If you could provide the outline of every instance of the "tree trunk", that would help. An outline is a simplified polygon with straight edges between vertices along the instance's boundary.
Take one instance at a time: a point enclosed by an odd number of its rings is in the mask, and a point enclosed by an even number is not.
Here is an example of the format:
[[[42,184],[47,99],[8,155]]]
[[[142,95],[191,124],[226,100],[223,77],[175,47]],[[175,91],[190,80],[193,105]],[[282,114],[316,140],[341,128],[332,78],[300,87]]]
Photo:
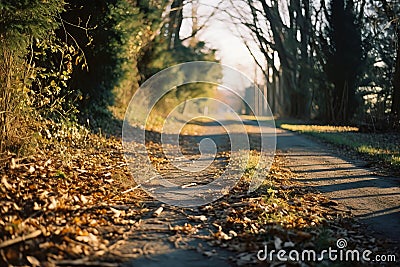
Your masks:
[[[395,70],[393,82],[393,87],[394,85],[392,96],[392,103],[391,112],[394,117],[395,120],[397,120],[397,124],[399,124],[400,110],[400,28],[398,28],[397,33],[397,50]]]
[[[183,0],[174,0],[171,6],[171,10],[169,15],[168,34],[168,47],[169,49],[173,49],[180,45],[180,37],[179,35],[182,24],[183,16],[182,11],[183,13]]]

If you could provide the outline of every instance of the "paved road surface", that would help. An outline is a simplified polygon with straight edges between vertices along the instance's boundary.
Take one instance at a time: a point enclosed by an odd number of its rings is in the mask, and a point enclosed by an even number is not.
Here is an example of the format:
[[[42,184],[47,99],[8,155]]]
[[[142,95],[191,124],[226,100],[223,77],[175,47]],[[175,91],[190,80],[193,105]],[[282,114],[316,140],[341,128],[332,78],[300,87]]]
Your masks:
[[[365,163],[361,161],[356,162],[344,158],[331,149],[329,149],[326,145],[298,134],[286,131],[281,129],[277,129],[278,145],[278,153],[288,158],[288,167],[293,171],[299,174],[300,180],[309,185],[314,187],[349,210],[356,217],[379,235],[390,238],[395,242],[400,243],[400,178],[380,176],[372,171],[362,167]]]
[[[367,169],[362,167],[363,162],[351,162],[334,153],[332,149],[323,144],[300,135],[283,130],[277,128],[277,154],[287,157],[287,167],[299,174],[299,178],[305,185],[314,187],[338,202],[339,206],[347,209],[362,222],[379,234],[391,238],[396,242],[400,242],[400,197],[399,178],[382,177]],[[130,242],[125,246],[125,254],[139,248],[143,249],[143,257],[128,262],[124,266],[228,266],[232,265],[226,260],[231,253],[218,249],[217,254],[221,257],[206,257],[202,253],[192,249],[174,247],[172,240],[168,240],[169,225],[183,225],[188,222],[187,218],[172,207],[167,207],[159,218],[153,218],[150,213],[148,217],[142,219],[140,226],[130,238]],[[213,139],[223,148],[227,145],[226,140],[220,136],[220,132],[215,132],[215,125],[208,125],[204,131],[208,137]],[[191,247],[198,247],[200,242],[207,246],[204,242],[192,238],[181,240]],[[257,126],[249,122],[245,128],[253,134]],[[157,200],[147,204],[154,210],[162,204]],[[185,176],[178,175],[183,180],[183,184],[190,182],[185,180]],[[194,139],[199,139],[196,135]]]

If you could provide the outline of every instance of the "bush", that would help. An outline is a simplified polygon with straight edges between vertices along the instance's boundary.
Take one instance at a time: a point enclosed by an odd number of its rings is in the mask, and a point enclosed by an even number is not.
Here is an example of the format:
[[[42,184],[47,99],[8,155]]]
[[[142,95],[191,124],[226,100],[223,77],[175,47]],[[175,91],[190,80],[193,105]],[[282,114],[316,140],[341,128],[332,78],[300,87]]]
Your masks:
[[[0,154],[8,150],[14,152],[21,152],[30,142],[29,137],[32,135],[35,124],[35,119],[31,112],[28,100],[29,84],[30,78],[34,72],[34,67],[32,64],[32,41],[44,37],[58,25],[55,18],[62,10],[63,6],[63,1],[53,0],[45,1],[35,0],[7,1],[0,2],[0,54],[1,52],[0,62]]]

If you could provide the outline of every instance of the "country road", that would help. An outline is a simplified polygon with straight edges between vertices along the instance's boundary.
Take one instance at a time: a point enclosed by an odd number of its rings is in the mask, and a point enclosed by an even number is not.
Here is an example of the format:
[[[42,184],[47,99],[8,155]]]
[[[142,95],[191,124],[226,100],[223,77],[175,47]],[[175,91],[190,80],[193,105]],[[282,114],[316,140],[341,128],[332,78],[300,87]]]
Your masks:
[[[378,234],[390,239],[397,243],[400,243],[400,178],[381,176],[366,168],[364,168],[365,162],[346,159],[335,151],[324,144],[295,133],[280,129],[277,129],[277,142],[278,154],[287,157],[287,167],[299,175],[299,179],[308,185],[322,192],[341,206],[346,209],[369,228]]]
[[[362,167],[363,162],[353,162],[342,158],[326,145],[297,134],[280,129],[276,129],[277,137],[277,149],[276,154],[281,158],[285,158],[286,167],[292,170],[296,175],[295,179],[303,183],[304,187],[311,187],[327,196],[337,204],[334,208],[351,212],[362,223],[375,232],[378,238],[391,239],[393,246],[400,240],[400,192],[399,183],[393,178],[379,176],[371,171]],[[127,262],[122,266],[233,266],[229,258],[236,257],[237,253],[209,245],[206,237],[210,230],[215,227],[212,216],[202,223],[205,228],[193,229],[187,226],[194,222],[189,218],[197,217],[201,214],[207,214],[207,209],[214,205],[183,209],[163,204],[156,200],[150,200],[144,204],[152,210],[164,207],[160,216],[149,215],[141,218],[140,223],[130,235],[126,242],[120,249],[121,253],[128,255],[133,251],[144,255]],[[195,155],[198,144],[202,138],[212,139],[216,144],[218,153],[226,152],[230,146],[226,134],[220,126],[211,122],[205,125],[198,125],[197,134],[183,136],[182,151],[186,152],[190,160],[180,160],[185,164],[197,159]],[[181,185],[206,183],[212,181],[216,173],[226,167],[226,158],[214,161],[206,170],[195,175],[187,174],[171,169],[169,165],[165,165],[160,171],[169,180]],[[244,124],[249,135],[252,149],[259,149],[259,125],[253,121],[244,120]],[[187,236],[171,236],[170,231],[195,231]],[[174,193],[170,195],[177,200],[181,197]],[[260,129],[270,134],[272,129]],[[153,140],[159,140],[161,136],[155,135]],[[240,122],[229,121],[224,123],[236,124]]]

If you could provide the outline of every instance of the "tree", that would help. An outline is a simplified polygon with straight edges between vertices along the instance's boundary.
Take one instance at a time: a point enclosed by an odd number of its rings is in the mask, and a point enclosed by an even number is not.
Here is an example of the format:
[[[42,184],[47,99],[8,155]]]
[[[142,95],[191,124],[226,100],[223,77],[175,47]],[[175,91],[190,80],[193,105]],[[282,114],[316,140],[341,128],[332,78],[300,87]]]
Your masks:
[[[392,102],[391,99],[392,94],[395,60],[396,60],[394,36],[395,36],[395,27],[389,27],[388,20],[380,1],[372,0],[364,1],[365,5],[363,19],[361,30],[364,53],[365,60],[363,64],[364,73],[360,76],[359,87],[356,94],[363,98],[363,104],[358,109],[356,115],[357,120],[371,125],[370,129],[388,129],[389,125],[389,117]],[[358,18],[363,14],[360,12]]]
[[[110,108],[118,118],[122,118],[129,101],[139,86],[140,82],[146,77],[141,71],[140,66],[144,65],[146,60],[144,56],[150,51],[155,39],[168,22],[170,15],[169,9],[176,11],[178,10],[170,7],[174,1],[157,0],[153,1],[142,1],[114,0],[88,1],[68,0],[67,11],[62,14],[64,25],[58,32],[58,37],[70,43],[77,43],[82,49],[86,58],[88,67],[87,69],[78,70],[73,74],[71,87],[83,92],[83,99],[80,104],[80,108],[83,112],[82,121],[86,122],[88,117],[92,125],[104,117],[108,120],[112,119],[109,112]]]
[[[148,78],[163,69],[181,63],[191,61],[217,61],[215,57],[216,50],[207,48],[203,42],[196,39],[196,35],[199,31],[201,27],[193,25],[192,33],[190,37],[182,38],[180,34],[182,23],[184,19],[183,14],[184,2],[181,0],[174,0],[170,6],[168,18],[163,26],[160,30],[160,34],[155,38],[150,47],[145,53],[141,62],[140,72],[144,75],[144,78]],[[211,86],[204,84],[190,84],[192,85],[181,86],[172,92],[176,101],[179,102],[185,101],[190,98],[203,95],[206,96],[208,91],[213,89],[216,86]],[[189,45],[184,45],[183,41],[190,38]],[[179,77],[177,77],[175,83],[179,83]]]
[[[63,27],[58,30],[57,34],[60,39],[70,44],[76,43],[82,49],[86,59],[88,67],[75,71],[72,75],[71,87],[75,90],[79,90],[83,93],[83,98],[80,104],[80,108],[84,115],[93,122],[108,113],[107,107],[114,104],[114,99],[113,90],[123,78],[128,70],[123,68],[124,64],[127,60],[126,55],[129,43],[129,39],[136,31],[140,24],[136,19],[137,10],[125,0],[80,1],[69,0],[66,11],[61,14],[64,23]]]
[[[249,30],[254,39],[258,44],[260,50],[265,58],[261,60],[253,56],[258,65],[263,71],[267,78],[269,91],[273,90],[273,94],[268,94],[274,98],[268,100],[274,103],[275,109],[280,111],[280,116],[287,116],[309,118],[311,109],[311,99],[312,85],[311,81],[312,73],[311,61],[310,60],[312,52],[310,42],[312,38],[310,2],[308,0],[296,1],[287,1],[247,0],[242,2],[248,7],[248,13],[241,11],[241,7],[234,11],[241,15],[230,14]],[[263,61],[267,62],[267,67],[265,67]],[[275,63],[279,61],[278,65]]]
[[[384,11],[390,24],[392,25],[395,30],[395,39],[397,44],[395,64],[394,70],[393,84],[392,101],[391,112],[394,118],[394,121],[399,127],[400,123],[399,119],[400,115],[400,20],[398,13],[400,10],[400,6],[397,1],[393,1],[393,3],[390,3],[386,0],[380,0]],[[395,12],[397,8],[397,13]]]
[[[167,39],[168,43],[168,49],[172,50],[173,49],[181,45],[180,34],[183,18],[183,0],[174,0],[171,6],[171,9],[169,15],[168,26],[166,30]]]
[[[351,119],[360,103],[356,98],[356,94],[357,84],[361,74],[363,61],[363,51],[360,26],[357,22],[354,12],[354,4],[353,0],[332,0],[330,6],[330,13],[328,17],[328,27],[326,28],[328,40],[328,47],[324,48],[326,60],[324,68],[328,81],[332,83],[333,87],[330,93],[331,101],[328,114],[326,114],[326,118],[330,121],[338,123],[346,123]]]

